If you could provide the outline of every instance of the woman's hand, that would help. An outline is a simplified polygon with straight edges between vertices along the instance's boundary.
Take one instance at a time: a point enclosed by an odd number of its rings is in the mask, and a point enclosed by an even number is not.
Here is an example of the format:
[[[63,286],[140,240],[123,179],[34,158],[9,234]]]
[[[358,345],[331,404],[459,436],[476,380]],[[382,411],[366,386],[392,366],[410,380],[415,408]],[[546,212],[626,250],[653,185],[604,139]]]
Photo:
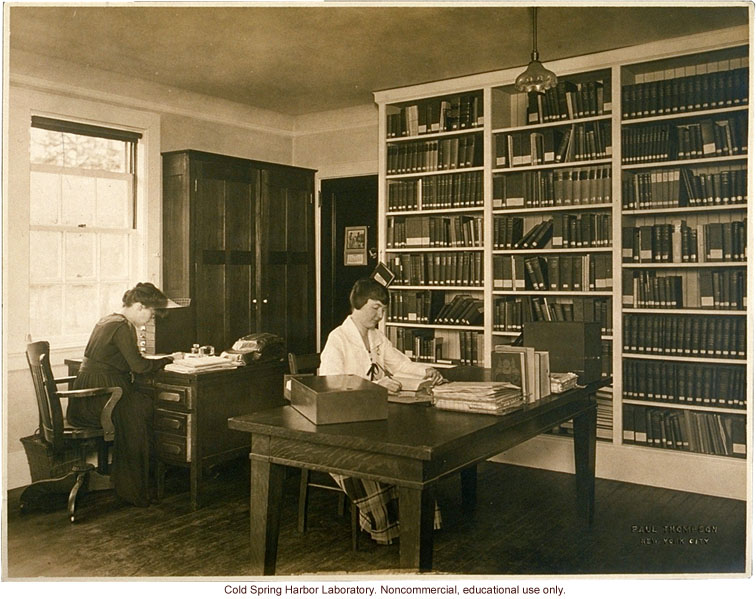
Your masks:
[[[390,393],[395,394],[400,392],[402,388],[401,383],[390,377],[386,376],[374,382],[385,387]]]
[[[425,372],[425,380],[429,380],[432,385],[436,385],[441,384],[444,380],[443,376],[441,375],[439,371],[434,368],[428,368]]]

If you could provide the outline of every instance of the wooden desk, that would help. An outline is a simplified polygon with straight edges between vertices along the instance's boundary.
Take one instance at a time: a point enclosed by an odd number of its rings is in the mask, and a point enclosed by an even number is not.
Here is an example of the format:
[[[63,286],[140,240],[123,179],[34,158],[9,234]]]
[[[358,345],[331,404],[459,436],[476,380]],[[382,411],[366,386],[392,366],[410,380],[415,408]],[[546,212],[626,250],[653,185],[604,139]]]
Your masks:
[[[166,464],[190,468],[190,499],[193,510],[203,505],[202,478],[211,467],[248,453],[249,444],[248,435],[228,429],[227,421],[231,417],[286,404],[282,394],[284,365],[278,361],[240,367],[234,370],[224,370],[199,374],[186,374],[164,371],[138,376],[135,383],[138,390],[153,398],[155,410],[153,424],[156,456],[158,460],[158,494],[162,495],[163,468]],[[76,374],[82,360],[65,360],[69,374]]]
[[[442,477],[458,472],[462,475],[463,502],[474,502],[476,481],[475,470],[476,464],[571,419],[574,424],[574,450],[579,513],[591,523],[594,505],[596,402],[591,396],[602,383],[595,383],[585,388],[551,396],[509,415],[495,416],[444,411],[437,408],[390,403],[388,420],[316,426],[288,405],[229,419],[229,428],[251,434],[250,546],[252,574],[274,575],[275,567],[285,465],[338,473],[397,484],[398,489],[400,520],[400,568],[425,571],[432,569],[434,485]]]

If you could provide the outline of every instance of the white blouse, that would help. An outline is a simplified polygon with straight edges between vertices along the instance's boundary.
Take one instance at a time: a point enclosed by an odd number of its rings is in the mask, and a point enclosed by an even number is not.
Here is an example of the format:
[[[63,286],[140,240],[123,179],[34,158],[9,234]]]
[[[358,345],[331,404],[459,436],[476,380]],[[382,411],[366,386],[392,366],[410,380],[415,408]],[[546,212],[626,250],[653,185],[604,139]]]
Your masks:
[[[341,325],[330,333],[321,355],[319,375],[353,374],[370,380],[370,371],[372,364],[377,364],[380,368],[373,379],[377,380],[388,374],[402,374],[423,377],[429,365],[413,363],[407,356],[395,348],[385,335],[377,329],[368,329],[368,337],[370,352],[366,349],[357,327],[349,315]]]

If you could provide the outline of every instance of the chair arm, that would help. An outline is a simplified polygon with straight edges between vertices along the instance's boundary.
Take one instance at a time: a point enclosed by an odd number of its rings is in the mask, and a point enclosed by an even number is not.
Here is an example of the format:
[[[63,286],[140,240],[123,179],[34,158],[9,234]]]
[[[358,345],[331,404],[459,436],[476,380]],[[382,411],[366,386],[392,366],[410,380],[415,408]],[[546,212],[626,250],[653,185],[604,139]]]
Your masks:
[[[67,376],[55,379],[54,380],[55,385],[59,384],[70,383],[74,381],[77,377],[74,375],[70,375],[72,376]]]
[[[69,398],[74,397],[79,398],[103,396],[109,394],[110,396],[102,410],[100,417],[101,426],[104,432],[104,437],[106,441],[114,440],[115,431],[112,419],[112,413],[116,405],[122,396],[123,392],[120,387],[102,387],[95,388],[65,391],[58,391],[58,396]]]

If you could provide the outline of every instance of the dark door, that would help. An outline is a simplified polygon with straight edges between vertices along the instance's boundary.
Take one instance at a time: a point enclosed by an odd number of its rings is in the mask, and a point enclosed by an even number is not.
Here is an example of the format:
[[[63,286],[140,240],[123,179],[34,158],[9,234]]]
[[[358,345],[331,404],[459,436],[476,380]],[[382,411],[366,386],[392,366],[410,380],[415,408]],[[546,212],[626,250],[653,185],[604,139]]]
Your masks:
[[[348,296],[353,284],[358,278],[369,276],[377,263],[378,176],[367,176],[322,180],[321,185],[321,339],[320,347],[323,347],[330,331],[341,323],[350,312]],[[345,227],[358,227],[367,226],[367,266],[345,265]]]
[[[315,351],[315,263],[314,238],[313,172],[281,166],[266,166],[261,169],[261,196],[259,218],[260,283],[256,301],[259,317],[259,330],[277,334],[285,340],[288,351],[295,353],[309,353]]]

